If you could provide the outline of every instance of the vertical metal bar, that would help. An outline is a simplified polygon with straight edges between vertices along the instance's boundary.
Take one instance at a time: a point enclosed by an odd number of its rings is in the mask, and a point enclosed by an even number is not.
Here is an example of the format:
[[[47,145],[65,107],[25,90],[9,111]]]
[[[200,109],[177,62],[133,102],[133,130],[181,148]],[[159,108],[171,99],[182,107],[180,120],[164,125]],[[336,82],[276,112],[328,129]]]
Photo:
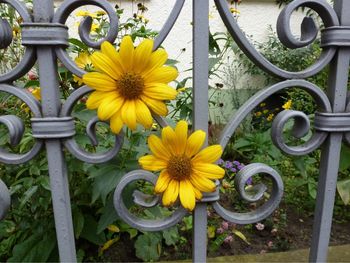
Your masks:
[[[316,206],[314,216],[315,220],[313,230],[313,236],[309,260],[312,262],[326,262],[327,258],[328,248],[331,229],[337,179],[339,166],[341,145],[343,135],[340,133],[330,133],[322,149],[320,172],[318,186]],[[328,95],[333,108],[333,112],[345,112],[346,102],[350,53],[350,48],[340,47],[335,57],[330,65],[330,72],[328,88]],[[336,0],[334,6],[342,26],[350,26],[350,0]]]
[[[193,124],[195,130],[201,129],[207,132],[208,130],[208,63],[209,43],[209,0],[193,0],[193,86],[194,95],[193,93]],[[207,244],[207,203],[197,203],[193,216],[193,262],[206,262]]]
[[[72,218],[66,163],[63,154],[62,143],[57,139],[51,139],[45,141],[47,153],[50,181],[57,239],[60,259],[61,262],[76,262],[76,256]],[[42,109],[44,117],[58,117],[60,109],[60,97],[58,77],[57,62],[56,56],[52,47],[38,47],[37,50],[40,78],[40,83],[42,99]],[[54,11],[54,7],[53,0],[34,0],[33,5],[35,22],[51,22]]]

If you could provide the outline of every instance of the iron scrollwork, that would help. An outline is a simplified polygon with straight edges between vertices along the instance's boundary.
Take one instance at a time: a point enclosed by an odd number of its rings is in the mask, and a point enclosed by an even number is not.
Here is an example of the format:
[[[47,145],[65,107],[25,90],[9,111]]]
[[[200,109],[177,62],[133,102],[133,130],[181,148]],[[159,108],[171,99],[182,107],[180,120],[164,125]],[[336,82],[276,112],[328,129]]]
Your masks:
[[[284,80],[261,91],[252,97],[239,109],[226,126],[221,135],[220,143],[224,149],[237,128],[256,106],[273,94],[288,88],[298,87],[309,93],[318,105],[319,110],[315,118],[315,130],[309,140],[302,145],[296,146],[288,146],[283,139],[283,130],[287,121],[294,119],[293,135],[299,139],[311,130],[310,120],[304,113],[297,111],[283,111],[274,119],[272,127],[272,139],[276,146],[285,153],[296,156],[308,154],[325,144],[332,132],[344,133],[344,140],[350,144],[350,128],[344,124],[349,118],[350,103],[343,111],[335,113],[334,104],[320,88],[310,82],[302,80],[318,73],[334,60],[340,47],[349,47],[348,35],[349,31],[348,25],[342,25],[337,13],[325,0],[296,0],[285,7],[278,18],[277,31],[280,41],[289,48],[305,47],[315,41],[319,30],[312,18],[306,17],[301,24],[301,37],[297,40],[291,32],[290,25],[291,15],[298,7],[307,7],[313,10],[320,16],[325,28],[321,33],[322,53],[316,62],[308,68],[298,72],[289,72],[272,64],[252,46],[232,16],[226,0],[215,0],[218,11],[230,34],[241,49],[255,64],[268,73]],[[51,114],[43,105],[48,103],[44,95],[42,103],[38,101],[28,92],[9,83],[25,75],[44,54],[39,52],[53,51],[44,55],[56,62],[56,56],[68,70],[79,77],[84,75],[85,71],[76,66],[67,53],[68,39],[68,29],[65,24],[69,16],[75,9],[87,5],[94,5],[104,10],[109,17],[110,29],[106,37],[95,43],[90,36],[92,17],[85,17],[79,27],[79,34],[83,43],[92,48],[99,49],[103,41],[114,42],[117,38],[119,22],[115,12],[107,0],[65,0],[54,13],[52,0],[34,0],[34,17],[23,3],[17,0],[0,0],[0,3],[11,5],[23,19],[23,44],[26,48],[23,58],[12,70],[0,76],[0,91],[8,93],[22,100],[29,108],[33,114],[32,123],[33,136],[36,141],[31,150],[23,155],[8,153],[4,149],[0,149],[0,161],[7,164],[18,164],[26,162],[35,157],[46,143],[47,148],[61,149],[54,143],[59,139],[68,151],[80,160],[91,163],[100,163],[108,161],[118,154],[123,142],[123,134],[116,135],[114,147],[105,153],[92,154],[80,148],[74,139],[75,129],[71,113],[78,100],[92,91],[88,86],[82,86],[73,92],[63,105],[58,106],[58,114]],[[272,180],[272,192],[269,200],[255,211],[244,213],[238,213],[227,210],[220,205],[218,192],[201,200],[210,203],[219,215],[229,221],[241,224],[258,222],[269,216],[280,203],[283,192],[283,183],[280,175],[273,169],[264,164],[253,163],[248,165],[237,174],[235,185],[242,198],[250,203],[261,200],[267,187],[262,184],[254,186],[257,193],[252,197],[245,190],[246,180],[258,174],[263,174]],[[169,227],[180,221],[188,213],[181,207],[176,208],[172,215],[165,219],[149,220],[138,218],[127,209],[122,199],[123,191],[130,183],[141,179],[155,185],[156,178],[155,174],[140,170],[127,173],[119,183],[114,194],[114,205],[120,217],[133,227],[149,231],[158,231]],[[0,116],[0,122],[8,128],[11,145],[18,145],[23,135],[24,127],[22,121],[17,116]],[[154,50],[160,46],[174,25],[186,0],[176,0],[173,9],[155,41]],[[12,31],[8,22],[0,18],[0,48],[3,49],[9,46],[12,40]],[[157,196],[149,196],[134,190],[134,203],[146,208],[156,206],[160,200]],[[3,218],[10,204],[10,195],[6,186],[0,179],[0,218]],[[99,119],[95,117],[89,121],[86,132],[94,145],[98,144],[95,129]],[[74,249],[67,253],[61,246],[66,240],[58,235],[61,260],[75,261]],[[44,14],[39,4],[44,5],[50,15],[42,21],[36,14]],[[71,217],[63,227],[72,235]],[[162,127],[167,125],[165,119],[155,115],[154,117]],[[53,98],[56,91],[47,92]],[[343,8],[343,3],[336,1]],[[64,194],[68,189],[61,189]],[[46,31],[46,39],[42,33]],[[53,141],[52,145],[47,142]],[[69,211],[69,207],[64,211]]]

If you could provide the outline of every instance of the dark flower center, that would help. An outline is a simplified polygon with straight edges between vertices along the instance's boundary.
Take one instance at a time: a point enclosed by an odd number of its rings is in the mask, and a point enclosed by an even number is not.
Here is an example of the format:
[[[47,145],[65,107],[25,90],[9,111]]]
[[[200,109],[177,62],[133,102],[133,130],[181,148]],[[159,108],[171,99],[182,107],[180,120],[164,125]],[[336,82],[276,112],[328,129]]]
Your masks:
[[[192,170],[191,159],[185,156],[172,156],[169,161],[168,163],[167,170],[170,176],[174,179],[179,180],[179,181],[184,179],[189,178],[190,175]]]
[[[129,100],[133,100],[139,98],[143,91],[144,87],[144,82],[143,78],[139,75],[131,73],[126,73],[120,77],[121,78],[116,81],[117,84],[117,88],[120,94],[120,95]]]

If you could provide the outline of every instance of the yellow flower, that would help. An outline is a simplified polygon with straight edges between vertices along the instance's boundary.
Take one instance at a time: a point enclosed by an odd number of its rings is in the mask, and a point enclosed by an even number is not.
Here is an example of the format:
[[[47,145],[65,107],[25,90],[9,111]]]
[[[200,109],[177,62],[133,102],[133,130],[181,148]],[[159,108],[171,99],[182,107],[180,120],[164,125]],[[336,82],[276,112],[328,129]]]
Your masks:
[[[288,100],[282,107],[283,109],[288,110],[292,107],[292,100]]]
[[[40,101],[41,99],[41,91],[40,87],[35,87],[37,88],[28,88],[28,90],[36,99]],[[22,103],[20,107],[27,113],[30,111],[29,107],[24,103]]]
[[[259,111],[255,113],[256,118],[257,117],[259,117],[263,114]]]
[[[91,30],[93,32],[97,32],[98,28],[99,30],[99,25],[95,23],[92,23],[90,31]],[[80,23],[81,22],[77,22],[75,23],[76,27],[79,27]]]
[[[119,133],[125,123],[131,130],[135,130],[138,122],[147,128],[151,128],[153,121],[151,112],[163,116],[167,115],[168,110],[164,101],[174,99],[177,95],[177,91],[166,84],[172,81],[179,75],[175,68],[164,65],[168,58],[167,54],[163,49],[153,50],[153,40],[145,39],[138,47],[134,48],[131,36],[127,36],[122,39],[119,51],[116,51],[112,44],[105,42],[101,45],[101,52],[96,52],[91,55],[91,60],[94,67],[99,72],[89,72],[83,76],[83,82],[95,90],[89,97],[86,104],[88,109],[97,109],[97,114],[100,120],[105,121],[110,120],[111,130],[115,133]]]
[[[274,116],[274,114],[273,113],[269,114],[269,116],[267,117],[267,121],[271,122],[273,120]]]
[[[97,14],[96,13],[92,13],[88,11],[79,10],[75,15],[77,16],[81,16],[84,17],[89,16],[93,18],[97,18]]]
[[[268,112],[268,110],[266,109],[262,111],[264,112],[262,113],[267,114]]]
[[[162,193],[162,202],[164,206],[170,206],[179,198],[183,207],[191,211],[194,209],[196,200],[202,199],[202,192],[212,192],[216,190],[216,185],[212,180],[224,178],[225,170],[213,163],[219,159],[222,153],[222,147],[219,145],[214,145],[201,150],[207,134],[201,130],[197,130],[188,137],[188,124],[184,121],[180,121],[176,126],[174,131],[169,125],[163,129],[161,139],[152,134],[148,139],[148,144],[153,154],[144,156],[139,159],[139,163],[143,169],[151,171],[161,171],[155,186],[154,191],[159,194]]]
[[[86,51],[84,52],[82,52],[76,57],[75,62],[78,67],[84,69],[84,70],[91,69],[92,67],[92,63],[90,58],[90,54]],[[73,75],[73,79],[75,83],[76,82],[80,85],[84,84],[83,83],[82,79],[75,75]]]
[[[240,11],[238,9],[231,7],[230,10],[231,13],[234,14],[240,14]]]

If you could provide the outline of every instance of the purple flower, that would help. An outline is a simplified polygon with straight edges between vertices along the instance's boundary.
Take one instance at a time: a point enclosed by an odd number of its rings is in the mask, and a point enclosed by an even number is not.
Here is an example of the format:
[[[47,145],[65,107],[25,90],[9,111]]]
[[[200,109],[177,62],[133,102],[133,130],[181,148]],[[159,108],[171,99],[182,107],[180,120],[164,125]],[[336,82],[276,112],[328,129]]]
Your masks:
[[[240,170],[245,167],[243,166],[245,165],[237,165],[237,169]]]
[[[220,158],[217,162],[218,165],[220,165],[224,164],[224,160]]]
[[[225,166],[225,168],[229,169],[233,167],[233,166],[232,162],[228,161],[226,161]]]
[[[257,223],[255,226],[257,230],[261,231],[264,230],[265,227],[264,224],[260,223]]]
[[[232,242],[233,241],[233,237],[230,235],[226,237],[224,241],[224,242],[228,244]]]
[[[238,169],[234,168],[229,169],[232,171],[230,172],[236,173],[238,171],[236,170]]]
[[[221,228],[218,228],[216,232],[219,234],[220,234],[224,233],[224,229],[220,227]]]
[[[223,221],[221,224],[221,228],[225,230],[227,230],[229,227],[229,223],[227,221]]]
[[[233,165],[234,164],[237,166],[241,164],[239,161],[233,161]]]
[[[252,185],[253,180],[251,176],[246,182],[247,185]]]

